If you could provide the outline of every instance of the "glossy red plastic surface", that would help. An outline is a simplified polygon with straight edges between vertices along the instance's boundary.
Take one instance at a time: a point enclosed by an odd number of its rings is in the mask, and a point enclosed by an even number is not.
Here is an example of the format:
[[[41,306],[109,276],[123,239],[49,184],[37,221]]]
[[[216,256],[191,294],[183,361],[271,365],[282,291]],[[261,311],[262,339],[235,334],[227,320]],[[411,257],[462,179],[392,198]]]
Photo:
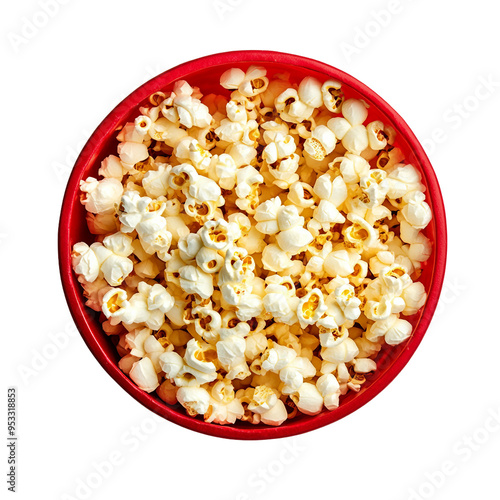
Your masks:
[[[59,230],[59,263],[64,292],[73,318],[85,342],[98,361],[113,379],[135,399],[154,412],[170,421],[192,430],[219,437],[238,439],[270,439],[300,434],[327,425],[348,415],[368,402],[388,385],[404,367],[420,343],[429,325],[438,301],[445,273],[447,243],[446,220],[441,192],[433,169],[422,147],[404,120],[378,95],[356,79],[340,70],[326,64],[300,56],[270,51],[236,51],[206,56],[180,65],[167,71],[147,82],[122,101],[101,123],[86,144],[76,162],[68,182],[62,205]],[[81,287],[72,271],[70,254],[73,244],[79,241],[93,242],[93,237],[87,229],[84,209],[79,200],[79,181],[90,176],[96,176],[101,160],[110,154],[116,153],[116,137],[118,129],[139,114],[139,107],[147,103],[149,95],[160,90],[171,90],[175,80],[183,79],[199,87],[204,94],[212,92],[229,94],[219,86],[219,76],[230,67],[240,67],[245,70],[251,64],[259,64],[266,67],[271,78],[275,73],[290,72],[292,82],[298,82],[308,74],[322,80],[333,78],[340,81],[347,96],[363,98],[370,106],[368,120],[379,119],[393,126],[398,133],[396,144],[405,152],[406,163],[411,163],[419,169],[426,187],[427,201],[433,210],[433,219],[424,232],[433,243],[433,254],[423,267],[421,278],[428,292],[428,301],[421,311],[409,319],[414,326],[414,333],[406,342],[394,348],[383,348],[377,360],[379,368],[376,373],[370,375],[359,393],[350,392],[342,398],[339,408],[333,411],[326,410],[315,416],[300,415],[278,427],[240,423],[228,426],[204,423],[203,419],[188,417],[180,405],[170,406],[160,400],[156,395],[143,392],[118,368],[119,357],[111,340],[101,329],[99,315],[85,306]]]

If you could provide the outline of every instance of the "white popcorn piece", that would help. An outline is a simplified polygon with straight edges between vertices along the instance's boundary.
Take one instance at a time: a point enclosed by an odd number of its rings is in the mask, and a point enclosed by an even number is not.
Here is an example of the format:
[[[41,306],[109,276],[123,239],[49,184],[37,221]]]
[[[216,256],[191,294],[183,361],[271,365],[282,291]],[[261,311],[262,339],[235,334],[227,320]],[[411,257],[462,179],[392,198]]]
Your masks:
[[[105,315],[126,324],[139,323],[144,323],[150,328],[157,331],[163,325],[165,318],[165,313],[168,313],[173,307],[175,302],[173,298],[162,285],[158,284],[152,286],[143,281],[138,284],[138,293],[135,293],[128,301],[128,306],[125,301],[120,304],[121,297],[110,293],[109,300],[105,295],[106,308],[103,303],[103,311]],[[114,309],[120,306],[114,313],[107,302],[110,300]]]
[[[417,169],[411,164],[405,165],[397,165],[387,176],[389,187],[387,197],[393,200],[400,198],[413,191],[423,191],[424,187],[421,183],[421,176]]]
[[[302,328],[315,323],[321,318],[328,308],[325,304],[323,294],[320,289],[314,288],[310,291],[299,300],[297,308],[297,317]]]
[[[222,322],[220,314],[216,311],[209,307],[197,306],[192,309],[192,314],[195,318],[194,323],[196,333],[202,337],[207,342],[211,344],[215,344],[219,338],[219,334]]]
[[[186,410],[189,415],[194,416],[199,414],[203,415],[208,411],[210,403],[210,395],[207,390],[201,387],[181,387],[177,392],[177,400]]]
[[[118,363],[118,365],[121,371],[126,374],[129,375],[131,369],[134,364],[135,363],[141,359],[140,357],[134,356],[130,354],[126,354],[128,355],[123,356]]]
[[[240,92],[242,96],[249,97],[254,97],[266,91],[269,84],[269,80],[266,76],[266,69],[259,66],[250,66],[245,74],[240,68],[233,68],[227,71],[221,76],[220,81],[221,86],[227,89],[236,89]]]
[[[379,352],[381,348],[381,344],[377,341],[372,342],[367,339],[363,337],[359,337],[354,340],[358,347],[359,351],[357,358],[365,358],[376,356]]]
[[[427,297],[424,286],[421,282],[416,282],[411,284],[406,288],[402,292],[401,296],[405,303],[405,307],[401,313],[406,316],[415,314],[422,308],[426,301]]]
[[[211,403],[207,412],[204,416],[206,422],[219,424],[221,425],[234,424],[237,419],[241,419],[244,415],[245,411],[241,403],[238,399],[234,399],[227,403],[218,401],[212,398]]]
[[[187,365],[202,373],[211,374],[216,371],[216,367],[213,361],[217,359],[217,353],[213,346],[208,345],[210,344],[203,345],[194,338],[187,343],[184,360]]]
[[[196,262],[199,268],[204,272],[208,274],[218,273],[222,267],[224,263],[224,259],[217,251],[217,250],[205,247],[203,247],[196,253]]]
[[[144,176],[142,182],[143,187],[148,197],[153,198],[157,198],[167,195],[169,174],[172,168],[171,166],[164,164],[160,164],[157,170],[149,170]]]
[[[388,330],[384,337],[387,344],[392,345],[397,345],[403,342],[409,338],[412,332],[412,325],[408,321],[401,319],[396,319],[395,321]]]
[[[123,166],[120,160],[116,155],[110,155],[101,162],[101,166],[98,172],[99,175],[106,178],[114,178],[121,182],[123,177],[124,171],[126,171]]]
[[[385,200],[389,188],[389,184],[386,178],[386,172],[380,169],[371,169],[368,174],[360,179],[360,186],[364,194],[364,199],[362,200],[365,206],[370,209],[382,204]]]
[[[128,141],[119,143],[117,150],[121,161],[127,165],[133,166],[142,161],[146,160],[149,155],[147,147],[145,144],[134,142]]]
[[[430,207],[425,201],[425,194],[419,191],[412,191],[404,196],[404,200],[407,204],[402,209],[400,213],[409,224],[416,229],[424,229],[429,223],[432,217],[432,213]]]
[[[250,214],[254,214],[256,209],[259,204],[258,201],[259,197],[258,192],[260,184],[264,182],[263,176],[252,166],[249,165],[242,168],[238,168],[236,176],[237,179],[235,192],[238,197],[236,204],[239,208]]]
[[[278,403],[278,398],[275,393],[274,390],[267,386],[263,385],[258,385],[255,389],[251,400],[248,406],[248,409],[253,412],[258,414],[262,414],[268,411],[274,407]]]
[[[130,369],[129,376],[140,389],[149,393],[154,391],[159,385],[157,374],[152,362],[149,358],[145,357],[133,364],[132,368]]]
[[[379,120],[369,123],[366,127],[368,136],[369,146],[372,150],[378,151],[384,149],[391,140],[388,132],[386,132],[384,124]]]
[[[353,360],[354,370],[357,373],[365,374],[376,370],[377,366],[376,362],[374,360],[367,358],[359,358]]]
[[[187,264],[192,264],[195,260],[198,252],[203,248],[203,244],[200,235],[196,233],[190,233],[179,240],[178,243],[179,257]]]
[[[347,187],[343,179],[339,176],[332,179],[329,174],[324,174],[318,177],[314,185],[314,192],[321,200],[314,212],[313,216],[322,226],[324,230],[330,229],[330,224],[341,223],[345,222],[345,217],[339,212],[338,207],[344,202],[347,197]]]
[[[314,238],[310,232],[310,231],[298,225],[285,231],[282,231],[277,235],[276,240],[281,249],[288,254],[294,255],[300,252],[312,242]],[[291,210],[295,208],[294,206]]]
[[[341,250],[335,250],[328,254],[324,260],[324,267],[325,271],[328,275],[333,277],[337,276],[346,277],[354,273],[354,269],[360,260],[361,259],[360,255],[351,249],[347,250],[343,249]]]
[[[320,393],[323,398],[324,406],[329,410],[333,410],[339,406],[339,397],[341,393],[339,384],[335,376],[330,373],[329,374],[325,374],[318,378],[316,382],[316,387]]]
[[[237,335],[228,335],[217,342],[216,346],[218,359],[223,366],[227,367],[231,367],[235,364],[244,362],[246,345],[245,339]]]
[[[203,227],[201,227],[198,233],[200,235],[203,245],[208,248],[214,249],[218,251],[224,251],[232,244],[233,240],[229,224],[224,219],[220,219],[216,221],[209,221],[204,223]]]
[[[315,205],[315,201],[316,196],[314,190],[309,184],[302,182],[297,181],[290,185],[288,194],[287,199],[294,205],[299,208],[310,208]]]
[[[168,179],[168,183],[169,187],[175,190],[182,190],[186,194],[189,187],[191,183],[195,182],[199,175],[195,168],[191,165],[186,163],[182,163],[182,164],[174,166],[170,172]]]
[[[272,347],[268,348],[263,354],[261,358],[262,366],[264,370],[278,373],[283,368],[291,363],[297,356],[297,354],[295,350],[273,342]]]
[[[291,135],[284,135],[278,132],[275,135],[273,139],[264,149],[262,153],[263,159],[270,165],[274,164],[279,160],[281,160],[290,156],[296,151],[296,145],[294,140]]]
[[[150,117],[145,115],[139,115],[134,121],[134,128],[136,133],[140,136],[145,136],[148,132],[152,124],[152,121]]]
[[[355,214],[349,213],[347,216],[348,220],[353,224],[343,230],[345,242],[357,250],[366,250],[373,247],[378,239],[378,235],[374,228],[363,218]]]
[[[341,106],[343,102],[343,94],[341,90],[341,83],[335,80],[330,79],[330,80],[325,81],[321,87],[322,98],[324,106],[331,112],[336,113],[340,112]]]
[[[275,98],[275,106],[282,119],[287,122],[300,123],[310,118],[314,111],[314,107],[308,105],[301,100],[296,89],[288,88],[278,96]]]
[[[253,272],[255,265],[252,257],[247,255],[247,251],[245,249],[237,247],[229,247],[226,252],[223,265],[220,270],[218,280],[218,285],[220,286],[232,283],[240,283],[246,279],[247,280],[253,278]]]
[[[320,107],[323,103],[322,85],[318,80],[313,77],[306,77],[302,79],[299,85],[298,92],[299,97],[301,101],[312,108],[316,108]]]
[[[95,281],[99,275],[100,267],[99,261],[93,249],[83,242],[75,243],[71,256],[72,260],[72,265],[74,272],[83,277],[85,281],[90,283]]]
[[[307,138],[304,144],[304,150],[309,156],[315,160],[320,161],[322,160],[334,150],[337,141],[334,133],[325,125],[318,125],[312,132],[311,136]]]
[[[349,333],[347,329],[344,326],[338,327],[334,317],[327,315],[328,316],[319,319],[316,324],[317,324],[319,332],[319,337],[320,343],[322,347],[333,347],[343,342],[347,337]]]
[[[342,103],[341,111],[344,118],[333,118],[328,121],[328,126],[339,140],[341,140],[342,144],[346,150],[357,155],[364,151],[369,145],[367,130],[362,124],[368,116],[368,112],[364,103],[357,99],[348,99]]]
[[[279,398],[275,405],[270,409],[260,414],[260,421],[267,425],[278,426],[282,424],[288,417],[288,413],[284,404]]]
[[[279,371],[280,380],[285,384],[282,390],[282,394],[293,394],[299,390],[304,382],[304,379],[310,379],[316,375],[316,369],[309,359],[303,357],[296,357],[293,361]]]
[[[84,181],[80,181],[80,189],[82,192],[80,199],[86,210],[95,214],[112,214],[116,212],[119,206],[123,192],[123,186],[119,180],[114,178],[105,178],[99,181],[95,178],[89,177]]]
[[[335,363],[346,363],[350,362],[359,354],[359,350],[354,340],[348,337],[341,343],[332,347],[323,348],[321,354],[323,359],[330,362]]]
[[[336,288],[334,292],[335,297],[346,319],[350,320],[354,320],[358,319],[361,313],[360,309],[361,301],[355,295],[354,287],[349,284],[345,284],[347,285],[342,285]]]
[[[263,304],[266,311],[271,314],[273,318],[282,323],[290,325],[295,323],[297,319],[296,313],[299,299],[295,295],[294,288],[291,289],[283,284],[284,280],[281,276],[273,275],[266,278],[266,284],[265,295],[263,299]]]
[[[275,197],[275,198],[267,200],[258,206],[255,212],[254,217],[257,222],[256,229],[262,233],[271,235],[275,234],[279,231],[278,220],[278,212],[281,207],[281,201],[279,197]]]
[[[236,176],[237,168],[235,163],[233,159],[230,155],[224,153],[220,155],[214,156],[213,164],[213,168],[219,185],[222,189],[231,190],[233,189],[236,183]]]
[[[151,329],[147,328],[136,328],[125,335],[125,344],[128,349],[130,349],[130,354],[131,354],[140,358],[144,357],[146,353],[145,347],[145,343],[148,338],[151,337]]]
[[[127,293],[123,290],[118,288],[111,288],[104,296],[102,299],[102,311],[107,318],[112,318],[112,324],[116,324],[120,322],[127,324],[132,324],[134,321],[133,309],[127,297]]]
[[[293,395],[292,398],[300,411],[307,415],[315,415],[321,412],[324,402],[322,395],[314,384],[306,382],[304,382],[297,392],[297,395]]]
[[[211,275],[206,273],[194,266],[191,265],[187,265],[179,269],[179,285],[187,294],[196,294],[204,299],[208,299],[213,293],[213,279]]]
[[[159,360],[161,368],[165,374],[168,379],[174,379],[179,373],[184,366],[184,362],[181,356],[177,352],[171,351],[169,352],[165,352],[161,354]]]

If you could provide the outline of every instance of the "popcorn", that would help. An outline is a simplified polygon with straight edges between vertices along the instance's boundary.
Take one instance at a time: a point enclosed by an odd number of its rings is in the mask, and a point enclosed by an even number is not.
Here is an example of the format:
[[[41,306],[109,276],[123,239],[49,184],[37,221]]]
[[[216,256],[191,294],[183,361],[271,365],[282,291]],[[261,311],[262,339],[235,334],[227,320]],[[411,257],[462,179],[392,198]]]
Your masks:
[[[254,214],[258,204],[258,191],[260,183],[264,182],[264,179],[260,173],[252,166],[247,166],[242,168],[238,168],[236,175],[236,187],[235,192],[238,197],[236,201],[236,204],[240,209],[245,211],[250,214]]]
[[[336,177],[332,180],[329,174],[325,174],[318,177],[314,186],[314,192],[321,200],[318,205],[313,214],[313,219],[319,223],[320,227],[324,230],[328,230],[332,224],[345,222],[345,218],[337,209],[345,200],[347,196],[347,188],[345,183],[341,176]]]
[[[327,307],[324,302],[324,298],[321,290],[314,288],[298,301],[297,312],[297,317],[302,328],[315,323],[319,320],[326,311]]]
[[[279,210],[277,220],[280,231],[276,236],[276,240],[280,248],[285,252],[289,254],[296,254],[312,242],[314,238],[310,232],[303,227],[304,222],[304,218],[299,216],[297,208],[294,206],[286,206]]]
[[[168,352],[161,353],[159,360],[161,368],[165,374],[168,379],[174,379],[179,373],[184,366],[184,362],[181,356],[177,353],[173,351]]]
[[[323,103],[328,110],[334,113],[338,113],[339,112],[344,99],[343,94],[341,90],[341,83],[337,81],[333,80],[328,80],[324,82],[321,88]]]
[[[101,162],[101,166],[98,172],[99,175],[106,178],[116,178],[121,183],[123,176],[125,170],[120,160],[116,155],[110,155]]]
[[[359,350],[355,342],[351,338],[347,338],[339,344],[332,347],[323,348],[321,354],[323,359],[330,362],[335,363],[346,363],[351,361],[359,354]]]
[[[81,198],[90,232],[97,235],[94,241],[75,243],[70,257],[88,307],[104,315],[103,333],[117,336],[118,367],[143,391],[154,392],[168,404],[180,403],[190,416],[201,415],[205,422],[231,426],[239,420],[258,425],[279,425],[298,414],[313,415],[338,408],[348,391],[360,391],[368,373],[376,372],[379,352],[406,341],[412,335],[412,316],[422,309],[427,297],[424,285],[417,280],[434,248],[423,231],[433,218],[419,170],[406,162],[393,128],[378,118],[377,109],[369,119],[369,107],[334,80],[321,81],[309,76],[298,82],[285,75],[267,74],[266,67],[231,68],[221,76],[221,86],[231,91],[229,98],[215,93],[203,96],[199,89],[182,80],[174,83],[172,92],[157,92],[119,132],[117,154],[106,157],[100,164],[99,177],[81,181]]]
[[[218,358],[222,365],[230,368],[232,366],[245,361],[245,356],[246,344],[245,339],[231,331],[231,329],[222,329],[225,331],[221,331],[222,336],[216,345]]]
[[[126,142],[121,142],[118,146],[118,153],[121,161],[126,165],[133,166],[138,163],[147,159],[149,155],[147,147],[145,144],[134,142],[128,141]]]
[[[343,118],[333,118],[328,121],[328,126],[335,135],[337,139],[341,140],[342,144],[347,151],[358,155],[369,146],[367,130],[362,124],[368,116],[368,112],[365,105],[362,101],[355,99],[349,99],[343,102],[341,109]]]
[[[335,297],[346,319],[350,320],[354,320],[358,319],[361,313],[359,306],[360,306],[361,302],[355,295],[354,287],[349,284],[338,286],[334,291]]]
[[[255,388],[252,398],[248,407],[249,410],[261,415],[266,412],[270,410],[278,403],[278,399],[275,393],[271,388],[266,386],[260,385]]]
[[[316,387],[320,393],[323,398],[323,402],[326,408],[330,410],[337,408],[339,405],[340,387],[338,382],[336,378],[331,374],[325,374],[318,378],[316,383]]]
[[[224,262],[224,258],[214,249],[205,247],[202,247],[196,254],[196,263],[201,270],[206,273],[210,274],[219,272],[222,267]]]
[[[388,143],[392,144],[394,138],[389,136],[394,134],[394,130],[387,130],[383,122],[378,120],[368,124],[366,127],[368,136],[369,147],[373,150],[378,151],[384,149]]]
[[[292,398],[300,411],[307,415],[315,415],[321,412],[324,402],[323,397],[315,385],[305,382],[302,385],[297,392],[297,396],[293,395]]]
[[[221,86],[227,89],[237,89],[244,97],[253,97],[264,92],[268,88],[269,81],[266,76],[266,71],[264,68],[256,66],[251,66],[246,73],[236,68],[228,70],[221,76],[220,80]]]
[[[266,280],[266,294],[263,300],[263,304],[266,311],[271,314],[273,318],[282,323],[290,325],[297,321],[296,313],[299,299],[295,295],[292,290],[283,283],[283,278],[277,275],[270,275]]]
[[[309,138],[307,138],[304,144],[304,150],[309,156],[315,160],[320,161],[322,160],[334,150],[336,143],[336,138],[334,133],[327,127],[323,125],[319,125],[314,130]]]
[[[226,250],[231,244],[233,240],[229,224],[222,219],[215,221],[209,221],[204,224],[202,228],[200,228],[199,233],[202,242],[205,247],[221,251]]]
[[[181,387],[178,391],[176,396],[179,403],[185,408],[189,415],[194,416],[201,414],[205,414],[208,410],[210,403],[210,396],[207,390],[201,387]]]
[[[425,201],[425,195],[419,191],[412,191],[404,196],[404,200],[407,204],[403,208],[400,213],[411,226],[416,229],[424,229],[428,224],[432,218],[432,214],[429,206]]]
[[[260,418],[261,422],[267,425],[279,426],[288,418],[288,414],[284,404],[281,400],[278,400],[274,406],[270,409],[260,414]]]
[[[214,373],[216,371],[216,367],[213,361],[217,358],[217,352],[208,344],[203,344],[192,338],[187,344],[184,359],[185,363],[192,368],[200,372],[210,374]]]
[[[149,358],[145,357],[134,363],[129,373],[130,377],[139,388],[144,391],[149,393],[154,391],[159,386],[158,377],[152,362]]]
[[[213,294],[213,281],[212,276],[191,265],[187,265],[179,269],[179,283],[182,290],[189,294],[197,294],[202,298],[207,299]]]
[[[86,282],[94,282],[99,275],[100,265],[98,258],[93,249],[83,242],[73,245],[73,251],[71,255],[72,259],[72,266],[75,273],[82,276]]]
[[[171,95],[167,100],[167,104],[162,112],[166,118],[173,122],[179,121],[185,128],[198,127],[202,128],[210,125],[212,119],[207,106],[201,103],[198,99],[193,96],[194,90],[187,82],[181,80],[175,83],[174,90]]]
[[[143,178],[142,183],[147,196],[151,198],[158,198],[167,194],[168,188],[168,181],[170,172],[172,168],[170,165],[160,164],[157,170],[151,170],[146,173]]]
[[[92,213],[105,215],[115,213],[120,203],[121,197],[123,193],[123,187],[120,181],[114,178],[105,178],[99,181],[95,178],[89,177],[84,181],[80,181],[80,189],[82,192],[80,199],[86,210]]]

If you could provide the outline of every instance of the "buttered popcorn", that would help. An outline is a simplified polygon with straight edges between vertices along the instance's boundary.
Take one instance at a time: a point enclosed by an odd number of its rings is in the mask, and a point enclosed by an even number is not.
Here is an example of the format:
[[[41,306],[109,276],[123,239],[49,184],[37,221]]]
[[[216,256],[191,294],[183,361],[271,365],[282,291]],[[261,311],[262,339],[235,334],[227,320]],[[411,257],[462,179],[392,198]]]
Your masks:
[[[370,105],[345,93],[341,82],[308,77],[291,84],[291,75],[269,75],[264,67],[233,68],[221,74],[221,93],[205,95],[186,81],[176,81],[171,92],[156,91],[134,120],[124,125],[118,135],[117,153],[102,160],[98,179],[90,177],[80,182],[81,198],[95,242],[76,242],[70,255],[88,307],[103,313],[105,334],[116,336],[121,368],[142,391],[154,392],[168,404],[179,403],[189,415],[219,425],[242,423],[277,426],[299,414],[312,415],[337,409],[347,391],[356,391],[376,373],[379,351],[403,343],[412,335],[412,318],[425,304],[427,295],[423,284],[417,280],[433,248],[424,231],[433,216],[418,169],[404,161],[394,128],[371,116]]]

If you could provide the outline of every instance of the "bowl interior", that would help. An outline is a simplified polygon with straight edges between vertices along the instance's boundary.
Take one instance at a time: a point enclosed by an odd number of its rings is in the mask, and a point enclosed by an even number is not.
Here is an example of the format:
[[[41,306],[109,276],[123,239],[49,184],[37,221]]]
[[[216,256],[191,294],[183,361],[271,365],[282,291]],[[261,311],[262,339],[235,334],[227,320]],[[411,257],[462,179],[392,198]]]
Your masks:
[[[114,109],[92,135],[77,161],[70,178],[63,203],[60,223],[59,244],[61,275],[64,289],[72,315],[85,341],[100,363],[117,382],[135,398],[157,414],[186,427],[209,434],[230,438],[255,439],[281,437],[305,432],[342,418],[367,402],[385,387],[405,365],[422,339],[436,306],[443,279],[446,254],[446,225],[440,190],[432,168],[420,145],[407,125],[379,96],[349,75],[316,61],[285,54],[269,52],[239,52],[210,56],[179,66],[156,77],[135,91]],[[102,331],[99,314],[85,307],[82,289],[71,269],[69,254],[74,243],[81,241],[92,243],[95,237],[88,230],[85,217],[86,211],[79,201],[78,182],[90,176],[97,177],[101,160],[110,154],[116,154],[117,146],[116,133],[128,121],[132,121],[139,113],[139,107],[147,104],[149,95],[156,91],[170,91],[177,79],[184,79],[194,86],[198,86],[203,94],[216,93],[229,96],[229,92],[218,85],[220,76],[225,70],[236,66],[246,70],[250,64],[261,64],[266,67],[270,78],[279,73],[289,72],[292,83],[299,83],[304,76],[313,76],[322,81],[332,78],[342,81],[345,96],[363,99],[370,106],[368,121],[379,119],[397,130],[396,146],[403,151],[406,163],[411,163],[420,171],[426,190],[426,199],[433,211],[433,219],[423,232],[433,243],[433,254],[423,266],[420,279],[429,295],[426,305],[419,313],[406,319],[414,326],[413,335],[405,342],[393,348],[384,347],[377,358],[378,371],[367,376],[367,380],[358,394],[352,391],[342,397],[339,408],[333,411],[326,410],[315,416],[300,415],[276,428],[263,425],[255,426],[238,421],[233,426],[208,425],[200,418],[188,417],[180,405],[169,406],[153,394],[144,393],[117,367],[119,357],[111,338]]]

